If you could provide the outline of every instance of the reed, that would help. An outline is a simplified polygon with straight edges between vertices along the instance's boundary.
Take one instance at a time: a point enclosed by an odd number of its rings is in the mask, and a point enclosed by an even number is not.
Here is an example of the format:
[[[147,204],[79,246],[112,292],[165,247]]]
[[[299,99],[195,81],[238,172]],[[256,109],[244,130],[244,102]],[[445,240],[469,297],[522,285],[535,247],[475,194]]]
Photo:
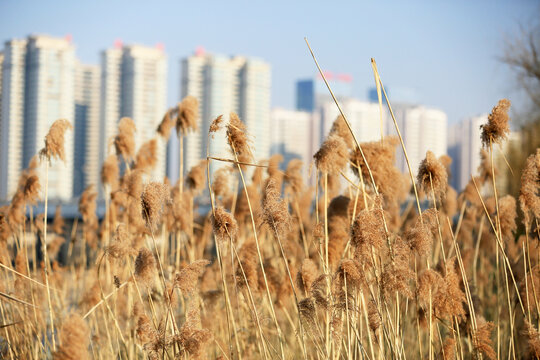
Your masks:
[[[137,149],[134,140],[135,128],[130,118],[120,119],[118,134],[111,140],[116,152],[102,163],[101,183],[86,188],[79,200],[80,219],[72,223],[63,219],[58,206],[53,224],[47,224],[49,168],[54,160],[64,158],[63,140],[70,123],[60,120],[52,125],[41,153],[44,169],[41,179],[35,160],[23,172],[10,204],[0,210],[0,358],[15,358],[225,359],[461,359],[538,358],[540,351],[539,325],[540,319],[540,149],[529,156],[521,177],[521,192],[518,200],[500,191],[493,144],[502,145],[509,131],[509,100],[500,100],[482,128],[481,168],[459,194],[448,185],[450,159],[428,152],[421,164],[409,164],[408,175],[395,168],[395,151],[407,153],[394,117],[398,138],[387,137],[360,144],[336,98],[339,115],[314,158],[315,170],[309,179],[302,176],[303,163],[296,159],[285,164],[279,154],[268,159],[253,159],[253,140],[245,124],[233,112],[227,121],[220,115],[209,125],[206,157],[185,172],[182,159],[180,179],[176,184],[150,178],[158,151],[167,141],[174,126],[181,141],[200,126],[197,99],[189,97],[167,111],[155,133]],[[394,115],[375,61],[371,63],[382,109],[383,98]],[[228,141],[229,155],[211,154],[209,144],[218,136]],[[106,214],[102,220],[97,217],[96,198],[105,196]],[[42,193],[45,210],[43,214],[32,212]],[[310,47],[317,68],[326,79]],[[418,166],[417,176],[412,176],[414,166]],[[40,264],[36,251],[44,255]]]

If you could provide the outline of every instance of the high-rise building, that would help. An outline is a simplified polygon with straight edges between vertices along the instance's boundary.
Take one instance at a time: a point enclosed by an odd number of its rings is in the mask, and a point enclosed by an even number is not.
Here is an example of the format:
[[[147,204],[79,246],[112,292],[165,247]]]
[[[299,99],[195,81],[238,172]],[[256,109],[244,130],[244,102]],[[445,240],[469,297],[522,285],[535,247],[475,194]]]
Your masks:
[[[451,127],[448,136],[448,142],[449,154],[453,159],[451,185],[458,190],[462,190],[467,184],[472,176],[476,175],[481,162],[480,155],[480,151],[482,147],[481,138],[481,132],[480,125],[487,123],[487,114],[467,118]]]
[[[314,78],[296,81],[296,110],[305,111],[311,112],[315,110],[324,102],[331,99],[330,93],[321,75],[317,74]],[[335,74],[331,72],[325,72],[324,74],[335,96],[340,100],[346,98],[351,97],[352,93],[352,77],[348,74]]]
[[[267,158],[270,153],[270,101],[271,79],[270,65],[262,60],[254,59],[247,59],[237,58],[241,65],[239,76],[239,90],[240,94],[238,102],[239,108],[238,114],[245,123],[250,133],[254,138],[254,155],[256,160]]]
[[[118,122],[121,116],[121,100],[122,78],[122,48],[121,44],[117,43],[115,48],[104,50],[101,54],[101,70],[100,113],[100,123],[99,127],[100,131],[99,163],[102,164],[110,153],[115,150],[111,147],[111,139],[116,135]]]
[[[380,110],[378,103],[367,102],[352,98],[346,98],[340,101],[340,105],[358,141],[363,142],[372,141],[381,139],[381,134],[385,134],[386,120],[386,111],[383,107],[383,117],[381,122]],[[314,140],[317,150],[328,134],[334,121],[340,113],[336,105],[332,99],[327,99],[321,103],[314,113],[314,122],[315,124],[313,132]]]
[[[454,189],[458,190],[462,190],[461,183],[460,173],[461,161],[461,142],[461,130],[459,126],[457,126],[461,124],[455,124],[449,127],[448,126],[447,145],[447,155],[453,160],[450,166],[449,183]]]
[[[22,167],[23,151],[24,109],[24,102],[26,54],[27,40],[12,39],[6,42],[3,53],[4,57],[2,68],[2,96],[0,135],[0,173],[0,200],[8,200],[15,193],[20,172]]]
[[[447,153],[447,115],[442,111],[438,109],[421,106],[399,105],[394,108],[394,112],[399,129],[401,133],[410,163],[413,174],[417,173],[420,162],[424,159],[427,151],[430,150],[438,157]],[[408,173],[408,168],[405,156],[400,145],[396,150],[396,165],[403,173]],[[398,135],[392,120],[386,116],[388,123],[389,121],[387,135]]]
[[[26,58],[25,95],[25,116],[23,139],[23,167],[27,166],[32,158],[44,145],[44,138],[53,122],[59,119],[67,119],[72,125],[74,121],[74,89],[75,67],[75,49],[68,38],[59,38],[42,35],[35,35],[28,38]],[[66,157],[65,161],[53,160],[48,175],[48,199],[70,200],[72,196],[73,176],[73,148],[74,142],[73,133],[68,133],[65,137],[65,149]]]
[[[302,160],[303,164],[303,174],[305,179],[307,179],[310,165],[313,159],[313,155],[316,151],[311,134],[313,130],[313,115],[308,112],[282,109],[278,108],[271,110],[271,154],[279,154],[283,155],[285,165],[291,160],[296,158]]]
[[[45,35],[31,35],[25,40],[13,39],[5,43],[2,76],[2,131],[0,165],[3,170],[0,176],[0,199],[7,200],[12,196],[16,189],[18,178],[22,168],[28,166],[31,160],[44,145],[44,138],[53,122],[59,119],[65,119],[73,124],[74,116],[74,82],[75,50],[69,39],[52,37]],[[66,162],[53,160],[49,171],[48,182],[48,199],[68,200],[72,197],[73,175],[73,134],[68,133],[65,139]],[[43,167],[38,169],[41,178],[44,178]]]
[[[95,185],[97,190],[100,182],[100,165],[99,161],[100,139],[100,109],[99,105],[100,97],[100,85],[101,75],[99,66],[95,65],[88,65],[76,63],[75,88],[75,116],[74,135],[75,139],[74,152],[74,163],[77,164],[74,169],[73,181],[73,197],[79,196],[88,185]]]
[[[225,56],[208,54],[199,49],[195,54],[183,59],[181,63],[181,98],[190,95],[196,97],[199,101],[200,108],[199,131],[188,135],[184,141],[184,169],[187,170],[201,159],[206,157],[208,128],[210,124],[217,116],[223,115],[227,120],[231,111],[236,112],[247,127],[248,132],[254,139],[254,155],[257,160],[267,158],[270,153],[270,92],[271,80],[270,65],[262,60],[240,56],[229,57]],[[211,140],[209,146],[209,153],[216,156],[228,156],[228,150],[224,134],[218,133]],[[178,157],[175,153],[179,151],[171,146],[170,150],[172,162],[169,167],[169,175],[174,181],[178,176]]]
[[[100,120],[101,142],[99,156],[101,164],[111,151],[110,144],[112,137],[116,134],[117,124],[121,117],[130,117],[134,122],[137,130],[135,134],[135,142],[137,149],[145,142],[156,136],[156,130],[166,110],[166,92],[167,58],[162,48],[158,47],[153,48],[137,45],[123,46],[117,42],[116,48],[105,50],[102,54],[101,95],[101,111]],[[151,175],[152,179],[162,181],[165,175],[165,146],[158,137],[157,165]]]

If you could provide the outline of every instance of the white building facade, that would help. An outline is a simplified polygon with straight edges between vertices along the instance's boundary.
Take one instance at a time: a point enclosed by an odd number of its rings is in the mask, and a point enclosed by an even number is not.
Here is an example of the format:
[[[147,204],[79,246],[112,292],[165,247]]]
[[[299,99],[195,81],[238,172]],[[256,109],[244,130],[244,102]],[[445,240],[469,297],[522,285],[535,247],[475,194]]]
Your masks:
[[[393,108],[396,119],[407,153],[409,159],[412,172],[416,175],[421,161],[425,158],[427,150],[431,151],[438,157],[447,154],[447,115],[441,110],[418,105],[413,106],[409,105],[398,105]],[[401,145],[398,145],[396,151],[396,165],[401,172],[408,173],[408,166]],[[387,134],[393,136],[398,135],[394,124],[391,118],[387,115]]]
[[[283,155],[285,165],[292,159],[300,159],[303,163],[303,173],[304,179],[308,179],[310,165],[313,160],[313,155],[317,150],[314,146],[313,138],[311,134],[313,130],[313,117],[312,113],[304,111],[288,110],[280,108],[276,108],[271,110],[271,155],[276,154]]]
[[[200,109],[199,130],[187,136],[184,141],[184,169],[187,170],[201,159],[206,157],[208,128],[210,124],[217,116],[223,115],[227,122],[230,112],[236,112],[247,127],[248,132],[252,136],[255,160],[266,159],[270,154],[270,102],[271,72],[269,64],[261,60],[238,56],[230,57],[218,55],[207,54],[199,50],[195,55],[182,59],[181,64],[181,98],[190,95],[198,98]],[[209,153],[215,156],[230,156],[224,133],[220,132],[210,140]],[[172,178],[178,171],[178,166],[170,166]],[[178,156],[171,154],[172,161],[177,162]],[[179,151],[174,148],[173,152]]]
[[[0,199],[5,201],[10,199],[16,191],[18,180],[22,166],[23,153],[22,142],[24,127],[24,103],[26,52],[26,40],[13,39],[6,42],[3,53],[4,59],[2,63],[2,96],[0,121],[0,170]]]
[[[0,165],[2,169],[0,177],[0,200],[9,200],[16,190],[18,179],[22,169],[26,167],[44,145],[44,138],[53,122],[59,119],[67,119],[72,125],[74,121],[74,96],[75,50],[69,39],[53,37],[45,35],[32,35],[23,40],[13,39],[5,43],[2,71],[2,108]],[[65,162],[53,160],[49,172],[48,181],[49,199],[58,200],[68,200],[72,197],[73,175],[73,134],[68,131],[65,137]],[[44,179],[44,165],[38,169],[40,178]]]
[[[349,122],[356,137],[359,142],[364,142],[380,140],[386,129],[386,111],[383,107],[383,112],[382,123],[378,103],[368,102],[352,98],[346,98],[339,102],[344,114]],[[318,149],[328,134],[334,122],[340,113],[334,101],[329,99],[320,104],[316,110],[314,116],[314,127],[313,134],[317,147],[315,151]]]
[[[74,125],[74,90],[75,68],[75,48],[68,39],[38,35],[29,37],[27,46],[25,94],[25,126],[23,136],[23,167],[27,166],[33,157],[44,145],[44,138],[52,124],[59,119],[65,119]],[[68,200],[72,198],[74,138],[72,130],[68,130],[65,135],[64,145],[66,157],[65,161],[53,160],[48,175],[48,199]],[[40,166],[40,178],[44,179],[44,169]]]
[[[481,138],[481,131],[480,126],[486,123],[488,114],[481,115],[467,118],[449,128],[448,139],[448,143],[449,155],[453,158],[452,175],[452,185],[458,190],[463,189],[467,184],[472,176],[477,174],[480,163],[480,152],[482,147]]]
[[[163,49],[136,45],[131,45],[105,50],[102,54],[101,95],[100,127],[101,141],[99,155],[100,165],[113,150],[111,142],[117,131],[117,124],[121,117],[129,117],[133,119],[137,130],[135,134],[135,142],[137,150],[142,144],[156,136],[156,130],[167,109],[166,105],[167,59]],[[165,175],[165,165],[166,161],[165,146],[162,140],[158,138],[157,164],[150,176],[152,180],[162,181]]]
[[[96,65],[89,65],[78,63],[76,64],[75,87],[75,114],[74,135],[75,139],[74,152],[74,163],[77,164],[74,168],[73,197],[79,196],[86,187],[92,184],[98,186],[100,179],[100,164],[99,160],[100,144],[100,94],[101,72],[100,67]]]

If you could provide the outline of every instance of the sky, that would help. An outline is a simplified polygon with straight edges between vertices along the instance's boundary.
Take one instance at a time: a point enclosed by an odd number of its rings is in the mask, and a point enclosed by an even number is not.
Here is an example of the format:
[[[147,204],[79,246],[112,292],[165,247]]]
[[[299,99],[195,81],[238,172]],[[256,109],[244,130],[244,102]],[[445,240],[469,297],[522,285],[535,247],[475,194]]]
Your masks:
[[[180,94],[180,59],[190,55],[201,45],[207,52],[231,55],[243,55],[261,58],[270,63],[272,68],[272,107],[295,108],[295,80],[312,77],[317,71],[304,40],[307,36],[323,70],[351,74],[353,78],[353,95],[366,100],[368,88],[374,85],[370,59],[375,57],[383,83],[389,90],[390,102],[394,100],[391,94],[410,93],[418,103],[439,108],[447,112],[450,124],[469,116],[489,112],[500,98],[506,97],[519,103],[521,95],[511,69],[501,62],[506,44],[518,38],[522,27],[529,27],[540,15],[540,2],[531,0],[451,1],[274,1],[142,1],[136,0],[52,1],[0,0],[0,41],[36,33],[72,37],[78,58],[85,63],[99,63],[99,53],[119,39],[125,44],[136,43],[152,46],[163,43],[168,59],[168,103],[173,106]]]

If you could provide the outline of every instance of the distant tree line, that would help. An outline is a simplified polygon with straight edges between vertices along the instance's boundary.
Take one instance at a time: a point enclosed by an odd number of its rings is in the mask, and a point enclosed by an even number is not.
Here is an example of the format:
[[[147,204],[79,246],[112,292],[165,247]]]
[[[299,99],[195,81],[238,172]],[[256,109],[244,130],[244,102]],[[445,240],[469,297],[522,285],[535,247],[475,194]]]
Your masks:
[[[514,70],[519,87],[523,90],[526,96],[527,104],[525,109],[521,109],[518,115],[518,122],[521,124],[519,130],[521,136],[521,140],[510,145],[506,154],[511,170],[507,167],[503,175],[507,178],[505,192],[519,197],[520,181],[521,174],[526,160],[528,156],[536,152],[536,149],[540,148],[540,53],[540,23],[528,29],[522,31],[521,36],[510,43],[506,46],[504,55],[502,61],[508,65]]]

